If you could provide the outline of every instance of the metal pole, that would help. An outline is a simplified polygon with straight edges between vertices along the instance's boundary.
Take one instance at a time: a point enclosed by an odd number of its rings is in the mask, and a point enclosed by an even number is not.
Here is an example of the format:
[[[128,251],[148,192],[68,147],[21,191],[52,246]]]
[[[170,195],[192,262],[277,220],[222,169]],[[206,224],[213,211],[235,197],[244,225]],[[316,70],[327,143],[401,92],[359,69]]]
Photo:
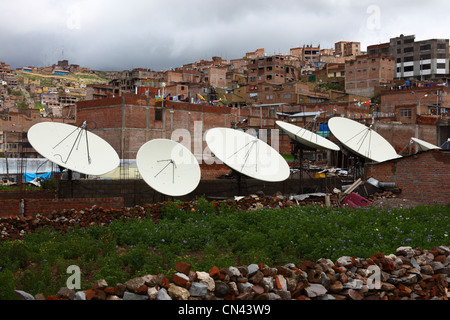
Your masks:
[[[5,131],[4,134],[4,150],[6,166],[7,174],[7,179],[9,182],[10,178],[9,173],[8,156],[7,135],[7,131]]]

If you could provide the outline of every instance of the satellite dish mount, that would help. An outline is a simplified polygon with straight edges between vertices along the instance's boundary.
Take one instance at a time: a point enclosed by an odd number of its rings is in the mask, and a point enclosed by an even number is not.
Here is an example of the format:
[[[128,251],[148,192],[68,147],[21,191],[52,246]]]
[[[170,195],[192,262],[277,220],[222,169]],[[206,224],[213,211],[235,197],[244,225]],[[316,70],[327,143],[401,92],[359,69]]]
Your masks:
[[[67,156],[66,160],[63,160],[63,158],[61,154],[55,154],[55,156],[57,156],[61,158],[61,162],[65,164],[69,161],[71,155],[76,145],[76,150],[78,150],[80,142],[82,138],[83,132],[85,136],[86,144],[87,158],[88,164],[91,164],[91,159],[89,149],[89,141],[86,126],[87,128],[87,123],[85,120],[82,125],[78,127],[69,134],[53,147],[53,149],[55,149],[62,143],[72,135],[76,132],[78,131],[78,133],[74,142],[73,143],[68,155]]]
[[[175,181],[175,174],[176,164],[174,160],[170,159],[166,160],[159,160],[157,161],[158,163],[163,162],[168,162],[166,166],[165,166],[153,177],[156,178],[162,172],[171,164],[172,164],[172,182],[174,185]]]

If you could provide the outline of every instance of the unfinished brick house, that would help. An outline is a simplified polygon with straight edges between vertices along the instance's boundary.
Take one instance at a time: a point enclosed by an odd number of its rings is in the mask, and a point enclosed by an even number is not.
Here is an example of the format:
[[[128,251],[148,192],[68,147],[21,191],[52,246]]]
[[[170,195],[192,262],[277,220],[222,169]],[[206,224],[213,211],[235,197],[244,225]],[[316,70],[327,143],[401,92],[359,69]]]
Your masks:
[[[391,58],[378,55],[378,56],[361,55],[352,60],[347,61],[345,65],[345,88],[346,92],[371,98],[375,95],[375,88],[381,84],[388,83],[393,80],[395,61]]]
[[[398,159],[392,160],[378,164],[367,164],[365,171],[366,179],[373,178],[381,182],[394,182],[401,191],[402,198],[417,201],[421,203],[430,204],[438,203],[442,204],[446,204],[450,203],[450,153],[438,150],[430,150],[432,151],[422,152]]]
[[[248,86],[253,87],[263,82],[278,83],[284,83],[299,79],[299,69],[293,65],[284,55],[274,55],[272,56],[260,57],[249,60],[248,65]]]
[[[240,124],[245,123],[244,128],[252,128],[275,129],[275,118],[269,115],[270,109],[257,107],[239,108],[212,106],[207,103],[195,104],[171,101],[156,102],[154,98],[143,95],[125,94],[120,97],[77,102],[77,124],[80,125],[85,121],[92,123],[95,128],[92,132],[106,140],[116,151],[121,159],[135,159],[137,153],[141,146],[149,140],[162,138],[171,139],[181,143],[190,149],[202,165],[211,161],[204,138],[204,134],[208,129],[216,127],[236,127]],[[207,164],[206,168],[215,171],[215,175],[219,175],[219,168]],[[224,174],[229,172],[228,168],[220,167]]]

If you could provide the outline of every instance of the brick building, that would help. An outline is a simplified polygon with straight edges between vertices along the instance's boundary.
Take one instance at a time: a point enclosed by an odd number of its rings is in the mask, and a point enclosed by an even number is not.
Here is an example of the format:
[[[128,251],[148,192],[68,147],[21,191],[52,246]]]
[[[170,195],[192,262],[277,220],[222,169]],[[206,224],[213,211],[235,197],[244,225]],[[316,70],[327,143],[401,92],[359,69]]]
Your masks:
[[[389,87],[380,91],[381,97],[381,112],[386,113],[393,114],[393,122],[389,124],[383,123],[379,125],[380,133],[399,151],[409,143],[411,137],[415,137],[421,139],[438,146],[442,145],[450,136],[450,127],[449,123],[450,115],[450,89],[445,86],[433,84],[414,83],[407,87],[403,86]]]
[[[186,146],[200,159],[206,147],[203,139],[197,140],[199,134],[202,138],[205,131],[214,127],[232,127],[234,123],[247,119],[248,127],[270,129],[275,128],[275,119],[269,115],[270,110],[256,107],[240,108],[235,108],[216,106],[212,106],[207,103],[195,104],[170,101],[156,102],[154,98],[143,95],[124,94],[120,97],[77,102],[77,122],[79,126],[84,121],[96,123],[96,128],[93,132],[109,142],[118,153],[121,159],[134,159],[140,147],[146,142],[153,139],[162,138],[179,140],[179,133],[189,133],[192,139]],[[193,144],[197,142],[201,145]]]
[[[402,117],[407,117],[413,120],[418,115],[432,115],[441,117],[446,116],[450,116],[450,89],[444,85],[425,83],[417,83],[413,82],[408,86],[398,86],[392,85],[384,86],[380,92],[381,96],[381,104],[384,112],[397,112],[401,113]]]
[[[119,94],[119,89],[118,89],[112,85],[108,84],[88,84],[86,87],[86,100],[93,100],[102,99],[108,97],[112,97],[116,95],[118,96]]]
[[[370,98],[374,96],[375,92],[375,88],[381,84],[390,82],[393,80],[394,70],[394,60],[388,57],[373,55],[359,55],[354,60],[346,61],[345,66],[345,88],[346,92],[363,96]]]
[[[201,82],[205,83],[205,85],[213,87],[222,87],[226,86],[227,81],[227,77],[226,77],[228,69],[227,67],[207,67],[209,68],[204,68],[202,71],[202,75]]]
[[[60,107],[59,96],[60,95],[56,92],[45,92],[47,93],[42,93],[40,96],[40,103],[45,106],[50,108],[55,107]]]
[[[264,48],[260,48],[252,52],[248,52],[245,54],[245,58],[248,59],[253,59],[266,56],[265,55],[265,50]]]
[[[372,45],[368,46],[367,49],[367,54],[370,56],[375,56],[390,57],[390,43],[382,43],[384,44]]]
[[[292,62],[282,55],[275,55],[273,56],[261,57],[249,60],[248,66],[247,99],[249,103],[254,103],[252,102],[260,103],[254,100],[258,97],[258,92],[260,85],[264,83],[271,84],[282,84],[300,79],[300,72],[299,68],[295,67]]]
[[[32,148],[28,141],[27,134],[28,130],[34,125],[40,122],[45,121],[73,124],[75,123],[75,119],[61,118],[41,118],[39,109],[27,109],[29,110],[18,112],[0,112],[0,153],[7,153],[8,157],[17,158],[33,158],[40,157],[38,153]]]
[[[248,60],[245,58],[241,58],[243,59],[232,59],[230,60],[231,70],[242,74],[246,73],[248,69],[247,68]]]
[[[1,62],[0,60],[0,79],[3,79],[3,76],[9,73],[10,73],[11,69],[10,65],[9,65],[4,62]]]
[[[360,54],[361,54],[361,47],[360,42],[342,41],[335,43],[335,49],[334,51],[336,56],[345,57],[356,56]]]
[[[314,47],[311,45],[304,45],[301,47],[291,48],[290,51],[290,55],[293,56],[297,57],[299,60],[304,62],[309,65],[320,65],[321,61],[321,57],[322,53],[325,53],[321,50],[320,45],[316,47]],[[328,52],[327,52],[328,55],[330,53]]]

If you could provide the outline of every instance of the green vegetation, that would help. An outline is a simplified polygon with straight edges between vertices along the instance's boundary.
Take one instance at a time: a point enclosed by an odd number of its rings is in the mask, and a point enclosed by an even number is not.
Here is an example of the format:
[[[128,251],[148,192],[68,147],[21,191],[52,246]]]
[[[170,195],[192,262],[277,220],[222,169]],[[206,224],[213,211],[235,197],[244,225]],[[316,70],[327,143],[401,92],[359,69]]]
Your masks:
[[[383,210],[371,207],[358,209],[336,209],[317,207],[293,207],[282,209],[264,209],[253,211],[243,211],[219,202],[208,202],[202,197],[189,206],[177,201],[167,203],[162,207],[161,220],[157,223],[152,222],[150,210],[147,219],[130,219],[126,221],[113,221],[107,226],[94,225],[85,230],[75,228],[63,234],[44,228],[33,234],[27,235],[23,241],[0,241],[0,299],[12,299],[11,287],[35,294],[42,292],[46,295],[54,295],[66,282],[70,275],[65,272],[70,265],[80,266],[82,273],[82,289],[89,288],[96,279],[104,279],[111,285],[124,282],[136,276],[161,273],[171,277],[177,262],[182,261],[192,264],[192,270],[207,271],[213,266],[223,268],[254,263],[262,263],[272,266],[293,263],[297,264],[305,260],[314,261],[323,257],[335,261],[342,256],[351,256],[365,258],[380,252],[387,254],[394,253],[399,246],[410,246],[414,248],[429,249],[435,246],[450,245],[448,234],[450,230],[450,205],[421,206],[411,209],[399,209]]]
[[[28,104],[24,101],[19,101],[15,103],[19,111],[29,110],[27,109],[29,109]]]
[[[34,104],[34,108],[37,109],[39,109],[40,110],[45,108],[45,106],[44,106],[40,103],[39,102],[35,102]]]
[[[39,188],[35,186],[31,185],[19,185],[15,184],[17,185],[0,185],[0,191],[15,191],[32,190],[39,190]],[[1,158],[1,154],[0,156]]]
[[[20,83],[24,83],[23,78],[25,78],[25,77],[32,81],[40,80],[39,81],[39,85],[43,87],[50,87],[53,85],[52,82],[52,78],[47,76],[47,77],[43,75],[41,76],[37,74],[29,74],[25,72],[20,72],[16,71],[15,73],[18,77],[18,80]]]
[[[77,73],[72,76],[78,81],[83,81],[87,84],[96,83],[107,83],[111,80],[98,74],[87,74]]]
[[[320,84],[319,87],[322,88],[326,88],[326,90],[332,90],[341,91],[345,91],[345,83],[337,83],[339,84],[331,83],[327,83],[325,84]]]
[[[282,154],[282,157],[287,161],[294,161],[296,160],[294,156],[291,154]]]
[[[8,88],[7,91],[8,91],[8,95],[19,96],[23,96],[23,92],[22,94],[21,90],[16,90]]]

